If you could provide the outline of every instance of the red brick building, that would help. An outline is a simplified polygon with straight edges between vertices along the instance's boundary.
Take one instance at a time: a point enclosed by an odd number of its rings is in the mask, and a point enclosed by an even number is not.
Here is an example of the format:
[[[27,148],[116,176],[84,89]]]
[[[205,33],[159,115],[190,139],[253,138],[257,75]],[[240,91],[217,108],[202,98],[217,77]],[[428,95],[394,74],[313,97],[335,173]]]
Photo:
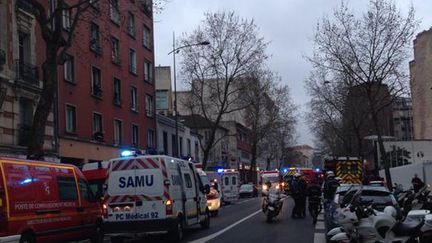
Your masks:
[[[155,146],[156,127],[154,107],[155,93],[153,70],[154,65],[152,4],[151,0],[129,1],[111,0],[109,1],[95,1],[94,5],[86,10],[82,19],[77,23],[74,40],[69,50],[65,64],[58,67],[58,107],[49,118],[46,130],[45,150],[57,153],[62,162],[79,164],[95,160],[105,160],[119,155],[120,151],[123,147],[135,147],[142,149]],[[0,132],[0,149],[3,144],[7,151],[11,151],[10,145],[25,154],[25,143],[19,143],[20,136],[26,134],[23,125],[30,125],[37,102],[37,97],[41,87],[41,64],[44,59],[44,44],[38,27],[25,0],[0,2],[4,7],[0,12],[1,23],[6,23],[6,27],[1,29],[0,46],[5,60],[4,69],[0,74],[1,82],[0,103],[5,103],[0,108],[0,118],[2,125]],[[71,27],[71,13],[64,12],[62,23],[65,32]],[[11,81],[21,85],[18,90],[10,85]],[[54,146],[56,134],[58,134],[58,147]],[[48,12],[48,6],[57,2],[46,0]],[[53,123],[58,120],[57,133]]]
[[[73,45],[68,52],[70,58],[63,67],[59,67],[59,130],[60,146],[59,150],[61,161],[79,163],[97,160],[103,160],[118,156],[121,146],[143,148],[155,146],[156,127],[154,105],[155,90],[153,72],[154,55],[153,48],[153,23],[150,0],[145,6],[143,1],[112,1],[100,1],[85,13],[88,21],[79,22],[76,30],[77,34]]]

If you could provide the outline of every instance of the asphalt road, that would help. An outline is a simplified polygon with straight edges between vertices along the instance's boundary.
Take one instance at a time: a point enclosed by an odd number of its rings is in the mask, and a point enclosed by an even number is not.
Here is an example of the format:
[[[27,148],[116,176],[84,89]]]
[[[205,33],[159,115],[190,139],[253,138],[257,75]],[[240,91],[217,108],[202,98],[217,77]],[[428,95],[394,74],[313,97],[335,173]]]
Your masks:
[[[212,217],[210,229],[204,231],[198,227],[186,230],[183,242],[200,243],[208,242],[221,243],[235,242],[238,243],[245,242],[249,243],[268,242],[276,243],[281,242],[321,243],[323,241],[317,237],[315,226],[312,223],[312,219],[308,216],[304,219],[294,219],[290,218],[293,205],[293,200],[290,198],[285,199],[282,211],[278,218],[271,223],[267,223],[264,215],[261,211],[261,197],[249,199],[242,199],[233,204],[222,207],[217,217]],[[135,243],[142,242],[168,242],[168,238],[163,235],[152,235],[144,238],[127,241]],[[322,224],[318,222],[319,227]]]

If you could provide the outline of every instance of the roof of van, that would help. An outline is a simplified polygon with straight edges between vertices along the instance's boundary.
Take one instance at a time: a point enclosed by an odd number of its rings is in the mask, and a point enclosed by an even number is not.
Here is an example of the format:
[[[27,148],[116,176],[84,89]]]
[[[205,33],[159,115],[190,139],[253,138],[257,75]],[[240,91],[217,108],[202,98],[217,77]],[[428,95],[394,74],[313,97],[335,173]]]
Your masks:
[[[8,157],[0,157],[0,162],[13,162],[24,163],[28,163],[37,165],[56,166],[63,167],[67,167],[76,168],[76,166],[71,164],[59,163],[43,161],[33,160],[24,159]]]
[[[125,160],[131,159],[146,158],[158,158],[173,159],[185,161],[188,161],[186,160],[169,156],[165,155],[136,155],[138,156],[121,157],[110,159],[110,161]]]

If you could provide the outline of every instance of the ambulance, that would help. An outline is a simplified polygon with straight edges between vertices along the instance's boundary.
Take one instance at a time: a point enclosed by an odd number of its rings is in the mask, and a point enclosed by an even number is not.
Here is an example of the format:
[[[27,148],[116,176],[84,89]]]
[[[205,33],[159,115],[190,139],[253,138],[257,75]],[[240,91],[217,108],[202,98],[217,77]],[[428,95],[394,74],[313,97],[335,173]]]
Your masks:
[[[206,171],[206,173],[211,182],[216,182],[219,186],[219,190],[222,195],[222,202],[226,203],[230,203],[238,200],[239,196],[239,178],[240,176],[238,171],[234,169],[219,169],[216,171]]]
[[[103,242],[102,209],[97,200],[93,195],[87,182],[80,170],[73,165],[52,163],[0,157],[0,242],[67,242],[73,240],[91,239],[91,242]]]
[[[132,155],[128,157],[115,158],[109,161],[105,196],[103,205],[104,211],[104,233],[110,237],[113,242],[121,242],[126,237],[132,237],[144,233],[167,233],[175,241],[181,241],[184,229],[198,225],[205,229],[209,228],[210,222],[210,214],[207,205],[206,195],[209,191],[209,185],[204,185],[193,163],[185,160],[161,155]]]

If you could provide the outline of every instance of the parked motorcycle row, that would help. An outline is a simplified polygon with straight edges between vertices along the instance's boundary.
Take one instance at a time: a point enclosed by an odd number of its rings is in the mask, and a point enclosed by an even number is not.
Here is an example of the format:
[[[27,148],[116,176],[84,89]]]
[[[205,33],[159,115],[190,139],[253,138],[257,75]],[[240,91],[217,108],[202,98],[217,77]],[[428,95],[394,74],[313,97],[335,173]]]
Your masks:
[[[363,200],[362,195],[363,186],[359,186],[356,190],[352,197],[345,196],[342,201],[341,206],[337,211],[335,217],[336,221],[339,226],[334,228],[327,232],[327,239],[331,242],[359,242],[366,243],[385,242],[383,243],[392,242],[432,242],[432,195],[430,195],[430,190],[426,186],[416,193],[410,190],[406,191],[396,190],[393,192],[399,205],[386,205],[382,211],[377,210],[375,206],[376,202],[372,200]],[[349,196],[349,193],[344,194]]]

